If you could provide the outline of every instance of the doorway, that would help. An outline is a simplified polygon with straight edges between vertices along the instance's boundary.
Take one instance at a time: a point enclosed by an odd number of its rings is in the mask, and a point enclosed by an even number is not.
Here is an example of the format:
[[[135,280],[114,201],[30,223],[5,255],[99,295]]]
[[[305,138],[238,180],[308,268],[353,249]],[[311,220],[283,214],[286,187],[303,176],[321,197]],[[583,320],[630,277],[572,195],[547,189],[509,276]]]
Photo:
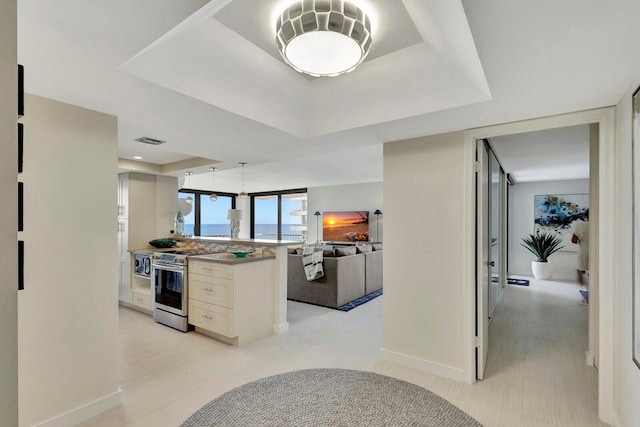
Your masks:
[[[489,325],[506,286],[506,249],[507,245],[506,234],[506,174],[497,156],[488,139],[477,140],[476,157],[476,169],[477,173],[476,188],[476,195],[477,199],[476,212],[478,255],[477,269],[478,279],[478,288],[476,295],[477,334],[480,342],[489,343]],[[484,345],[478,348],[476,356],[476,367],[477,379],[483,379],[488,353],[489,345]]]
[[[465,289],[466,319],[466,328],[468,339],[468,350],[465,354],[466,367],[465,382],[474,383],[478,374],[476,355],[486,354],[485,345],[490,345],[480,331],[484,330],[484,317],[489,323],[488,308],[489,297],[487,292],[487,304],[476,304],[482,300],[476,298],[476,286],[482,287],[482,282],[475,279],[483,277],[479,266],[483,260],[477,261],[476,255],[479,245],[476,232],[485,224],[476,228],[475,211],[476,202],[481,203],[475,177],[478,140],[489,139],[506,135],[579,125],[596,125],[595,130],[599,143],[595,149],[596,169],[598,173],[598,181],[594,184],[600,199],[595,212],[598,216],[599,229],[594,234],[599,240],[595,254],[599,268],[593,272],[591,280],[599,285],[596,290],[592,288],[591,299],[597,301],[597,312],[589,312],[590,328],[589,351],[586,362],[598,365],[598,414],[603,421],[611,422],[613,418],[613,345],[610,331],[613,330],[613,239],[614,214],[613,210],[614,178],[614,154],[615,110],[611,108],[600,109],[471,130],[465,133],[465,153],[469,172],[466,176],[467,195],[465,199],[468,224],[465,229],[465,255],[469,269],[464,272],[468,285]],[[487,273],[487,286],[489,281]]]

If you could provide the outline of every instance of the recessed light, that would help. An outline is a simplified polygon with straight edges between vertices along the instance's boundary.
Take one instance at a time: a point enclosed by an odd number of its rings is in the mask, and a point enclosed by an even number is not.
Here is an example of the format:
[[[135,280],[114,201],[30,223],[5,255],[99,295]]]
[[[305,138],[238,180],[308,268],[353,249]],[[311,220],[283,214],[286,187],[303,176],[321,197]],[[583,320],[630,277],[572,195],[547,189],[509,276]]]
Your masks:
[[[139,156],[133,156],[133,159],[136,160],[143,160],[143,157]]]

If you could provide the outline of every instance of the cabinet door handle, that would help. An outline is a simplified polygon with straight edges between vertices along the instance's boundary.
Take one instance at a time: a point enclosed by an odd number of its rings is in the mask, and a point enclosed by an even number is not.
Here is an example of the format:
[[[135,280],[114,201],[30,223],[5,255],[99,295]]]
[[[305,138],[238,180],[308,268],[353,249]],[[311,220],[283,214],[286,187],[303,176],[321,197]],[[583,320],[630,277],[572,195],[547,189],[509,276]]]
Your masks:
[[[202,267],[203,270],[208,271],[212,271],[212,268],[208,267]]]
[[[209,320],[213,320],[212,316],[204,315],[202,315],[203,318]]]
[[[142,302],[144,301],[144,299],[139,297],[138,296],[137,301]]]
[[[203,291],[208,292],[213,292],[213,289],[208,288],[204,288]]]

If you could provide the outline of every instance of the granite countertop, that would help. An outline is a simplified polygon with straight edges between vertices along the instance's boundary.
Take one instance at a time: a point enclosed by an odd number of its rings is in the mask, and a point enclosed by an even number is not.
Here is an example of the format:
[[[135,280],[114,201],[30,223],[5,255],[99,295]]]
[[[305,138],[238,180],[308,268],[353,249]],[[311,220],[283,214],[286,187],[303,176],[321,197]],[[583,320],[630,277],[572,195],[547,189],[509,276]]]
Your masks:
[[[239,244],[267,246],[285,246],[298,245],[304,242],[302,240],[298,241],[269,240],[257,239],[245,239],[239,238],[235,239],[222,237],[171,237],[178,241],[188,241],[203,242]]]
[[[181,248],[177,247],[167,248],[155,248],[150,246],[146,248],[134,249],[129,249],[128,252],[131,253],[152,254],[152,253],[161,252],[180,251]]]
[[[220,263],[227,264],[239,264],[253,262],[258,261],[275,259],[275,255],[249,255],[245,257],[238,258],[231,254],[227,253],[211,253],[213,254],[198,255],[188,256],[188,260],[195,260],[200,261]]]

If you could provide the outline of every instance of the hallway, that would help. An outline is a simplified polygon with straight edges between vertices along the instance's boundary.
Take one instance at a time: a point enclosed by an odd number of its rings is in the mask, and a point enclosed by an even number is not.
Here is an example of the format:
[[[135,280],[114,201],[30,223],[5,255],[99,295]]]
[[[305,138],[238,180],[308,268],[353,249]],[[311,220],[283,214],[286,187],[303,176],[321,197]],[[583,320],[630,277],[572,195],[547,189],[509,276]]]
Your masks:
[[[499,386],[511,390],[516,408],[521,405],[521,425],[591,426],[600,424],[597,415],[597,371],[585,364],[585,354],[588,344],[588,307],[582,304],[578,284],[565,281],[539,281],[532,278],[530,287],[508,286],[497,308],[489,330],[490,341],[485,380],[479,387]],[[516,419],[504,425],[518,425]]]

